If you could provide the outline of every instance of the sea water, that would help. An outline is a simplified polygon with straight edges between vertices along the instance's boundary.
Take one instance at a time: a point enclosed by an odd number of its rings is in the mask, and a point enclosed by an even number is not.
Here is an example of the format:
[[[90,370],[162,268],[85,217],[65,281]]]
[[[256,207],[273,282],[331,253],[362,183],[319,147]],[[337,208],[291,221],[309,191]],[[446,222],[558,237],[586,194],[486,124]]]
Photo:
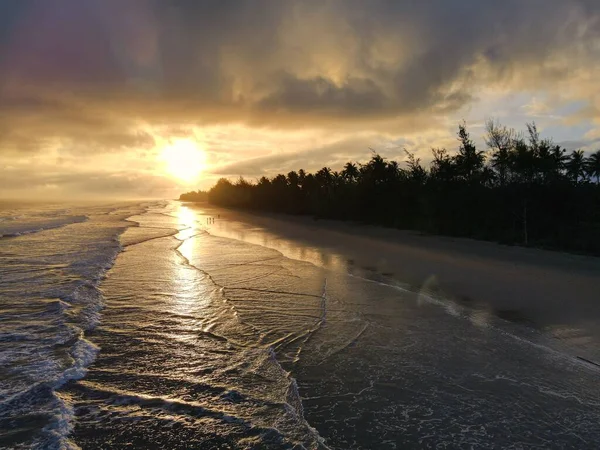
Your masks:
[[[599,370],[564,351],[543,333],[464,310],[453,303],[382,277],[354,270],[333,253],[280,239],[273,245],[273,233],[241,223],[229,223],[212,210],[171,202],[74,207],[46,206],[2,212],[0,251],[0,448],[330,448],[594,448],[600,437]]]

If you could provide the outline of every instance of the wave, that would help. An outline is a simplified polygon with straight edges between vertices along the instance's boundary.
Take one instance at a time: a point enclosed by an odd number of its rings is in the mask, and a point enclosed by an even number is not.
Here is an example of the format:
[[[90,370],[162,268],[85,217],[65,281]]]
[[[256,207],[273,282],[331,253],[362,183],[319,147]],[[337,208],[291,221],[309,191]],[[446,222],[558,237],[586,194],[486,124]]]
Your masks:
[[[123,220],[128,216],[142,212],[143,208],[128,205],[120,210],[114,207],[97,207],[85,209],[85,214],[53,216],[72,212],[68,209],[50,212],[40,211],[0,223],[0,237],[22,239],[6,239],[4,264],[0,269],[0,305],[2,329],[0,336],[0,364],[6,368],[8,376],[0,393],[0,447],[27,444],[27,448],[47,448],[74,449],[79,448],[68,439],[73,427],[73,411],[68,397],[57,391],[68,382],[83,378],[100,349],[85,337],[85,332],[98,326],[104,301],[100,284],[123,248],[117,237],[131,225]],[[45,241],[30,235],[54,228],[53,234]],[[15,431],[11,431],[1,424],[8,422]],[[73,230],[61,229],[68,225],[74,225]],[[11,294],[2,298],[2,293]],[[38,418],[32,422],[32,415]]]
[[[85,376],[88,367],[96,358],[99,348],[89,341],[85,339],[82,332],[69,353],[72,360],[72,365],[64,371],[50,378],[35,383],[26,389],[0,401],[0,423],[6,421],[13,424],[12,427],[17,428],[21,422],[27,427],[28,417],[33,414],[47,417],[47,423],[31,444],[31,448],[47,449],[51,448],[76,450],[80,448],[68,439],[73,427],[74,412],[68,398],[60,395],[57,390],[68,382],[74,380],[79,380]],[[0,445],[3,441],[0,437]]]
[[[39,232],[89,220],[89,217],[85,215],[75,215],[73,216],[51,217],[46,218],[38,217],[37,219],[17,218],[14,219],[15,224],[9,224],[5,221],[0,224],[0,238],[13,238],[29,234],[37,233]]]

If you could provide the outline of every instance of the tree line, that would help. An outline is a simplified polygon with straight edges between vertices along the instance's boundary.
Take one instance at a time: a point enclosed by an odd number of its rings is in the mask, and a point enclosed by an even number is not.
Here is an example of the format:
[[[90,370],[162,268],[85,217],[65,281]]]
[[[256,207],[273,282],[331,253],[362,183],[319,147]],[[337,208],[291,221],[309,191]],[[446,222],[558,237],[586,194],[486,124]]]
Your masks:
[[[339,172],[325,167],[314,173],[299,170],[251,182],[241,178],[235,182],[222,178],[207,194],[208,200],[215,205],[292,214],[306,214],[324,218],[358,221],[428,233],[496,241],[501,243],[533,246],[596,254],[600,254],[600,150],[586,157],[581,149],[569,152],[549,139],[542,139],[534,123],[528,124],[526,132],[518,132],[491,119],[486,122],[485,150],[478,149],[470,136],[465,123],[458,126],[458,150],[452,153],[442,148],[432,149],[433,159],[427,167],[414,154],[407,152],[404,164],[386,159],[374,152],[367,163],[348,162]]]
[[[181,194],[179,198],[180,201],[191,202],[204,202],[208,200],[208,192],[200,190],[196,191],[192,191],[185,193]]]

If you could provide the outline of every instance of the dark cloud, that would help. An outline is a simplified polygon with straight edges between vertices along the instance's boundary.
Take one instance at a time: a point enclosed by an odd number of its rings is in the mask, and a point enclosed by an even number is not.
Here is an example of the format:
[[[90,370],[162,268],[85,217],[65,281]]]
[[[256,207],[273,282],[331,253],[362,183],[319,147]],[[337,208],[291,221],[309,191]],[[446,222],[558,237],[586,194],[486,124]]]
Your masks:
[[[391,105],[389,100],[381,89],[373,80],[352,78],[347,79],[342,85],[338,86],[330,80],[322,76],[306,79],[301,79],[286,73],[279,76],[275,83],[276,89],[266,97],[260,101],[259,106],[263,110],[276,112],[287,111],[308,114],[325,114],[330,113],[334,114],[339,111],[344,111],[349,114],[381,116],[390,110]]]
[[[325,146],[293,153],[288,152],[278,153],[237,162],[218,167],[211,171],[213,174],[227,177],[245,175],[252,177],[258,177],[275,173],[286,173],[292,170],[302,169],[312,171],[328,166],[335,170],[340,170],[347,161],[363,161],[370,156],[371,147],[377,140],[372,135],[360,138],[344,139]],[[383,156],[387,157],[403,159],[404,155],[401,146],[394,146],[390,148],[378,147],[374,149]]]
[[[593,0],[429,0],[172,0],[1,0],[0,5],[0,154],[34,152],[52,145],[66,156],[152,147],[154,138],[142,130],[148,127],[182,130],[195,124],[235,123],[276,128],[317,128],[357,130],[417,131],[438,125],[439,120],[460,111],[478,97],[480,88],[498,86],[506,91],[535,91],[551,88],[582,73],[597,71],[600,59],[600,2]],[[301,161],[289,154],[248,162],[244,168],[259,173]],[[336,161],[337,149],[303,154],[306,163]],[[587,87],[595,92],[578,91],[578,95],[600,100],[592,82]],[[242,173],[245,164],[220,169]]]
[[[330,117],[407,114],[424,110],[440,113],[458,109],[472,99],[472,88],[479,77],[510,78],[526,67],[538,68],[559,52],[569,50],[571,56],[589,57],[599,49],[587,44],[599,38],[600,3],[584,0],[565,2],[561,0],[454,1],[436,0],[427,2],[384,0],[314,1],[144,1],[58,0],[54,2],[26,0],[18,4],[9,0],[4,9],[3,66],[4,77],[62,86],[80,93],[101,92],[114,98],[116,107],[122,93],[142,92],[140,103],[175,100],[194,117],[225,108],[237,109],[241,119],[272,112]],[[551,67],[543,75],[548,78],[564,76],[571,67]],[[137,113],[144,115],[141,104]],[[340,68],[335,76],[330,71]]]

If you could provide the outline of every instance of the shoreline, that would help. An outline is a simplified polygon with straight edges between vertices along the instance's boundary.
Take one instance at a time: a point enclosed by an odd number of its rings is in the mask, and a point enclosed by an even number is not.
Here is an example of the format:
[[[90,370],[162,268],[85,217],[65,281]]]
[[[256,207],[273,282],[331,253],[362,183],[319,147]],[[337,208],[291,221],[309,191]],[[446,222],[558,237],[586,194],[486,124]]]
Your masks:
[[[301,222],[307,225],[316,224],[331,229],[340,229],[347,228],[351,234],[355,234],[357,230],[377,230],[383,234],[387,233],[392,234],[396,233],[413,236],[419,236],[451,242],[462,242],[467,243],[472,242],[478,245],[488,244],[492,246],[518,251],[544,252],[550,257],[557,255],[563,259],[569,256],[576,258],[591,259],[597,259],[600,263],[600,254],[577,252],[552,247],[526,246],[519,244],[509,244],[491,240],[479,239],[472,237],[466,237],[441,234],[434,234],[419,230],[396,228],[383,225],[372,224],[350,220],[322,218],[306,214],[291,214],[240,208],[227,207],[214,205],[206,201],[188,201],[177,199],[173,201],[188,205],[203,206],[209,209],[220,210],[244,215],[277,219],[293,222]]]
[[[482,310],[511,322],[522,323],[537,329],[553,330],[571,327],[592,342],[600,342],[600,331],[592,325],[600,320],[600,301],[598,297],[600,282],[600,258],[532,248],[508,246],[490,242],[469,239],[426,235],[416,232],[343,222],[268,213],[264,214],[216,207],[207,203],[188,203],[191,207],[204,209],[222,217],[208,232],[249,241],[259,239],[260,232],[274,235],[268,243],[253,242],[274,248],[285,254],[290,242],[336,256],[352,270],[360,269],[387,277],[416,289],[423,289],[444,294],[457,303],[469,309]],[[253,226],[257,235],[235,236],[235,222]]]

